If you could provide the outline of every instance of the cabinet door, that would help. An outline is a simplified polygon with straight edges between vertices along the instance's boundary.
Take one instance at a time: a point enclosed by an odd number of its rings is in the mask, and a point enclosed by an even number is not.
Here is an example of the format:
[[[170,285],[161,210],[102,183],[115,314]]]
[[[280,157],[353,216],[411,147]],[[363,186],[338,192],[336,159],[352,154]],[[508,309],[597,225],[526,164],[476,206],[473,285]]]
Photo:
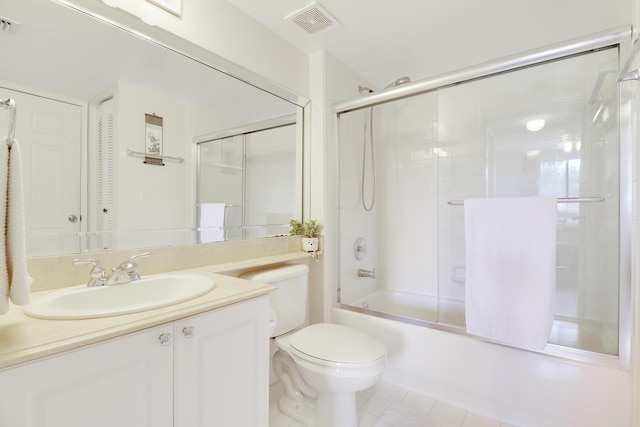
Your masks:
[[[174,380],[175,394],[175,427],[251,427],[268,426],[268,366],[269,362],[268,313],[270,307],[266,296],[175,322]]]
[[[169,324],[40,360],[0,372],[0,426],[23,427],[129,427],[171,427],[173,423],[173,400],[172,387],[173,345],[162,346],[158,337],[163,333],[172,333],[172,325]]]

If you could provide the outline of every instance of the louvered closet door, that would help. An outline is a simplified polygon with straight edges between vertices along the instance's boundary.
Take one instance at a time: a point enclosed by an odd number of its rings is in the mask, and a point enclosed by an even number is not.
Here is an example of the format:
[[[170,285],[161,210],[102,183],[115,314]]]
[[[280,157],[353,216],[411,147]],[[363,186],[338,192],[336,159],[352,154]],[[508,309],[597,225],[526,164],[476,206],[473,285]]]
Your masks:
[[[114,103],[113,98],[101,103],[97,108],[97,199],[98,203],[97,222],[97,232],[98,230],[97,247],[100,250],[104,250],[113,249],[115,238],[113,234],[115,227],[114,223],[115,213],[114,174],[114,144],[115,126]]]
[[[8,89],[0,88],[0,98],[5,99],[11,96],[16,102],[17,114],[16,138],[19,143],[22,156],[25,196],[25,205],[27,236],[27,252],[29,256],[68,253],[76,253],[80,251],[81,211],[81,179],[82,113],[81,106]],[[1,110],[0,115],[0,132],[6,135],[8,124],[8,110]]]

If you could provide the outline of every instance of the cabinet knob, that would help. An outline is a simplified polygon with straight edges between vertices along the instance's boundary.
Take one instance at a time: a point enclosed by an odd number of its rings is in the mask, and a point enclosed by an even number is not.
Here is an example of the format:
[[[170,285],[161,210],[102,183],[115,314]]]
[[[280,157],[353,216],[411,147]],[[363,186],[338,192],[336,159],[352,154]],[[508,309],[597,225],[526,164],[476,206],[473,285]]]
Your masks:
[[[173,340],[173,338],[172,334],[166,333],[164,333],[159,336],[159,338],[160,344],[163,346],[167,346],[172,344]]]
[[[185,337],[188,338],[192,338],[195,334],[195,328],[192,326],[187,326],[189,327],[184,327],[182,331]]]

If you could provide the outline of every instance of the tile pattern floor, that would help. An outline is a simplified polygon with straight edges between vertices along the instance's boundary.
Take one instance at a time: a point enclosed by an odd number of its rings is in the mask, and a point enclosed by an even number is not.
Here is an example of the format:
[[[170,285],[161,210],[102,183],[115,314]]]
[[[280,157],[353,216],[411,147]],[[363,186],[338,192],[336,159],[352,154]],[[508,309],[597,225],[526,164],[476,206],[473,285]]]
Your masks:
[[[502,423],[435,400],[435,399],[411,392],[384,382],[380,382],[370,389],[360,392],[357,396],[359,427],[514,427],[508,424]],[[271,386],[270,395],[270,427],[305,427],[299,423],[281,414],[276,404],[283,393],[282,383],[277,382]]]

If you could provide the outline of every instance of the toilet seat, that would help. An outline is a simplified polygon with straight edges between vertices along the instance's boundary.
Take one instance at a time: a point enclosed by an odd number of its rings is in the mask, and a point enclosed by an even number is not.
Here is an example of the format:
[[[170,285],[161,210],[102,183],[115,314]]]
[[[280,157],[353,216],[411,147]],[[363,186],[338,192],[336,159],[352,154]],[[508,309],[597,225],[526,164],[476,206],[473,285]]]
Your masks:
[[[306,327],[294,333],[289,340],[289,346],[292,352],[297,356],[312,362],[328,366],[340,366],[367,367],[380,363],[381,359],[385,358],[386,350],[381,343],[358,331],[341,325],[322,323]]]

